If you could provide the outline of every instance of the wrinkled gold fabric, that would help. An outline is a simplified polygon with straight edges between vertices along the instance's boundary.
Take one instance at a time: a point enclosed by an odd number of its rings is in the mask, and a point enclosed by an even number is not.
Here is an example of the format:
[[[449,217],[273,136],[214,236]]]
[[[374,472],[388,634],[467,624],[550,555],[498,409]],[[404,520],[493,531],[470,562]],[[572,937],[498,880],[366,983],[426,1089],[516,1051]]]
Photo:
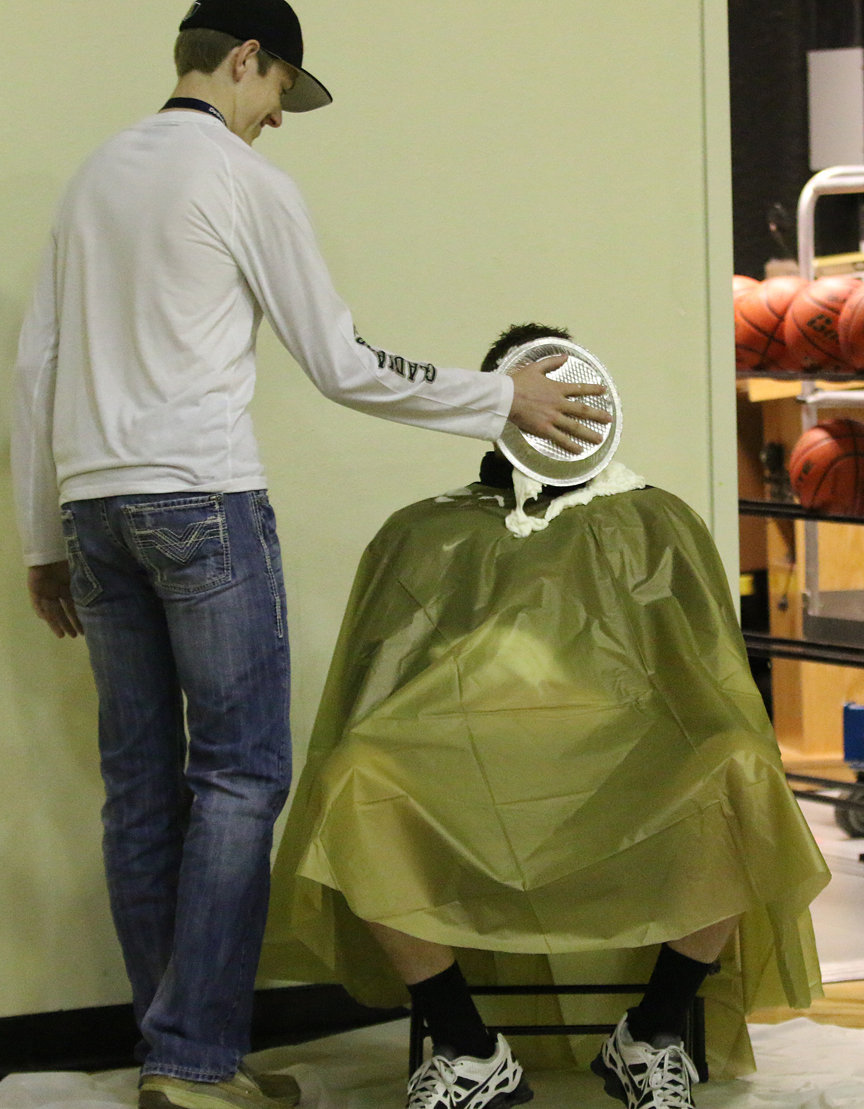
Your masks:
[[[647,980],[658,945],[734,915],[745,914],[720,973],[706,984],[710,1065],[718,1077],[753,1067],[743,1014],[759,1004],[807,1006],[820,983],[807,905],[828,880],[827,869],[785,781],[776,742],[752,679],[719,557],[701,520],[675,496],[653,488],[607,496],[565,511],[548,529],[518,540],[503,528],[513,493],[476,485],[396,512],[370,545],[357,572],[303,771],[277,858],[262,971],[271,978],[321,980],[334,977],[367,1004],[400,1004],[407,996],[357,916],[459,949],[466,976],[477,981],[594,982]],[[524,1001],[554,1021],[616,1020],[629,998]],[[573,1042],[580,1063],[594,1049]]]

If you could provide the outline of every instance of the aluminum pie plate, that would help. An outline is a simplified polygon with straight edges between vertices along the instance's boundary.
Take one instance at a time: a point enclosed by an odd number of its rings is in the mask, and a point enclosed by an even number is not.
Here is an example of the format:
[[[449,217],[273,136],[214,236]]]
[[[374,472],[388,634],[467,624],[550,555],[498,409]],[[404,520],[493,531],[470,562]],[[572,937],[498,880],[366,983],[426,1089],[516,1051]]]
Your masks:
[[[597,445],[576,439],[580,453],[566,451],[551,441],[522,431],[509,420],[496,445],[511,463],[528,476],[548,485],[572,485],[586,482],[603,470],[611,460],[619,443],[622,427],[621,402],[613,382],[604,365],[588,351],[569,340],[550,337],[533,340],[509,351],[495,369],[496,373],[511,374],[521,365],[555,355],[568,354],[567,362],[547,376],[562,381],[605,385],[606,391],[603,395],[581,397],[587,404],[606,411],[613,419],[609,424],[583,419],[582,423],[598,432],[603,438]]]

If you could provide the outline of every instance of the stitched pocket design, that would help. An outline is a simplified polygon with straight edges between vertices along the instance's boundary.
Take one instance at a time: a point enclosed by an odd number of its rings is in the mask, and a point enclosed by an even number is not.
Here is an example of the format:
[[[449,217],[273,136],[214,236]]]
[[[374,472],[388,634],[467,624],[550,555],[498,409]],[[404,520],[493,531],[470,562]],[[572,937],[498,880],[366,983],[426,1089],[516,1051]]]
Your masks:
[[[137,503],[123,508],[129,532],[129,539],[140,561],[150,573],[157,589],[173,595],[193,595],[225,584],[231,579],[231,558],[222,497],[218,493],[205,496]]]

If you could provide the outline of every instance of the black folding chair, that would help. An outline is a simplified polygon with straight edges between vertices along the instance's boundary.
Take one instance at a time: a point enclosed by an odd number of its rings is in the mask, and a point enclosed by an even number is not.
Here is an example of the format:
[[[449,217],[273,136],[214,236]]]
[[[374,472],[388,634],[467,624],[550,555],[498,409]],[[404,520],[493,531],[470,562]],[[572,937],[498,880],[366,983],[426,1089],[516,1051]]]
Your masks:
[[[620,994],[641,995],[645,990],[645,985],[623,984],[588,984],[584,985],[527,985],[469,986],[472,995],[581,995]],[[705,1041],[704,999],[697,997],[690,1008],[684,1032],[684,1047],[696,1067],[701,1082],[707,1081],[708,1075]],[[615,1024],[538,1024],[489,1026],[489,1032],[507,1035],[559,1035],[608,1034],[615,1030]],[[428,1031],[422,1019],[412,1011],[409,1035],[409,1077],[419,1067],[423,1059],[424,1044]]]

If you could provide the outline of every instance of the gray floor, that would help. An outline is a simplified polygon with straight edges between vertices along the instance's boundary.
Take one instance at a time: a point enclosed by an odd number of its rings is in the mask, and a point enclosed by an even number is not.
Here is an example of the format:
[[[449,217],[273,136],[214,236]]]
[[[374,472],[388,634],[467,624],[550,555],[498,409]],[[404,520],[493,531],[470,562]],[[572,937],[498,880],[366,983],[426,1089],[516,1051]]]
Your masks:
[[[836,823],[833,806],[802,800],[802,809],[831,870],[832,880],[811,907],[824,982],[864,980],[864,865],[858,858],[864,851],[864,839],[849,839]]]

